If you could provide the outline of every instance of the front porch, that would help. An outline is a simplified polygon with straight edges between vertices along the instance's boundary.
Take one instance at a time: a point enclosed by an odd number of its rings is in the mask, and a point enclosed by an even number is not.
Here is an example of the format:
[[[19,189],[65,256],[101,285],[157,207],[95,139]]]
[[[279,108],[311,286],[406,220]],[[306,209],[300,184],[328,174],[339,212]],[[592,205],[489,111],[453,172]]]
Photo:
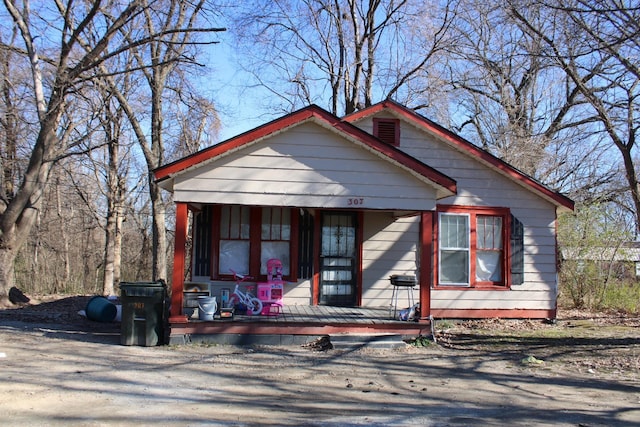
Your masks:
[[[412,321],[401,321],[392,319],[388,308],[337,307],[333,306],[285,305],[278,316],[255,316],[237,315],[232,319],[216,319],[212,321],[170,319],[170,331],[169,344],[181,344],[195,342],[208,342],[222,344],[263,344],[280,345],[303,344],[324,336],[337,337],[347,337],[376,341],[394,338],[398,340],[431,334],[431,324],[428,320]]]

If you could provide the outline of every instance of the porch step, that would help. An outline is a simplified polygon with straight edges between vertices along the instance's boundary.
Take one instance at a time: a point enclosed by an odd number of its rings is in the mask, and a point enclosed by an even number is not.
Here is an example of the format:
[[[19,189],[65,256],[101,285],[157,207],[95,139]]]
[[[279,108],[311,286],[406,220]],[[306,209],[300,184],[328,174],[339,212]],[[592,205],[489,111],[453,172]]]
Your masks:
[[[406,346],[406,342],[404,341],[407,337],[397,334],[331,334],[329,337],[334,349],[353,349],[353,350],[362,348],[389,349],[400,348]]]

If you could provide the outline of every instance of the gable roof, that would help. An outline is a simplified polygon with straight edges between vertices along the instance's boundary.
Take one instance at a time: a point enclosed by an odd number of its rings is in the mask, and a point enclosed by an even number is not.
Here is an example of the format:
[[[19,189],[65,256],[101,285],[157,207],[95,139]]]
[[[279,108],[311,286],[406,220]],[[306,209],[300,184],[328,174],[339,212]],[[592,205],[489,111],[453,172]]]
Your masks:
[[[257,143],[269,137],[285,131],[289,128],[310,121],[339,134],[343,137],[376,154],[387,161],[406,170],[423,181],[435,187],[443,197],[453,195],[457,192],[456,182],[451,178],[398,149],[383,142],[366,132],[348,122],[343,121],[325,110],[315,105],[311,105],[237,136],[158,168],[154,172],[155,179],[166,189],[172,190],[174,178],[188,171],[228,154]]]
[[[392,100],[386,100],[367,108],[363,109],[344,117],[343,121],[351,123],[356,122],[366,117],[371,116],[383,111],[387,111],[437,137],[442,141],[461,152],[465,153],[501,174],[538,194],[558,207],[573,210],[574,206],[573,200],[551,189],[502,160],[489,153],[449,130],[406,107]]]

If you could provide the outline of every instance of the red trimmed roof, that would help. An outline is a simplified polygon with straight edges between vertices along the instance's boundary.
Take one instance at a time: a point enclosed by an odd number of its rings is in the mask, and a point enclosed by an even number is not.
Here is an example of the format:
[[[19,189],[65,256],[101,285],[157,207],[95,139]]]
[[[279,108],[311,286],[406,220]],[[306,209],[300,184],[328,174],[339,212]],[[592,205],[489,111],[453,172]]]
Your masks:
[[[342,119],[347,122],[352,123],[385,110],[389,111],[427,131],[459,150],[479,159],[484,163],[497,170],[508,177],[532,189],[557,205],[573,210],[575,205],[572,199],[550,189],[533,178],[521,172],[512,166],[454,133],[410,109],[392,100],[386,100],[379,103],[351,114]]]
[[[456,181],[398,149],[383,142],[348,122],[344,121],[316,105],[311,105],[230,139],[173,162],[160,167],[154,170],[155,180],[162,181],[171,178],[206,161],[213,159],[229,151],[239,149],[260,139],[282,131],[292,126],[314,119],[331,127],[344,135],[359,142],[385,157],[398,163],[426,178],[430,181],[454,194],[457,192]]]

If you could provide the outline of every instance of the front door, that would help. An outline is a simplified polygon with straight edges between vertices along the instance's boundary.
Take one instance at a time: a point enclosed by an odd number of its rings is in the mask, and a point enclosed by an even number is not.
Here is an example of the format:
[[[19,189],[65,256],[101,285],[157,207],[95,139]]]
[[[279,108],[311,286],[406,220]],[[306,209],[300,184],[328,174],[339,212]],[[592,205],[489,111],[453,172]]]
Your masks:
[[[355,306],[357,301],[357,249],[356,232],[357,222],[355,213],[333,212],[322,212],[321,235],[320,271],[320,296],[319,301],[321,305],[344,306]]]

